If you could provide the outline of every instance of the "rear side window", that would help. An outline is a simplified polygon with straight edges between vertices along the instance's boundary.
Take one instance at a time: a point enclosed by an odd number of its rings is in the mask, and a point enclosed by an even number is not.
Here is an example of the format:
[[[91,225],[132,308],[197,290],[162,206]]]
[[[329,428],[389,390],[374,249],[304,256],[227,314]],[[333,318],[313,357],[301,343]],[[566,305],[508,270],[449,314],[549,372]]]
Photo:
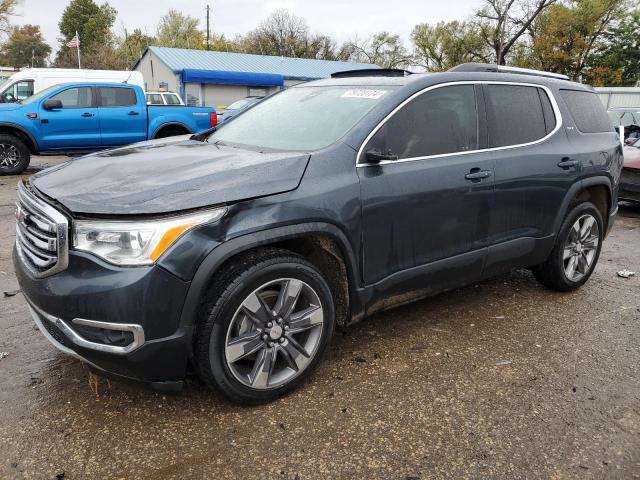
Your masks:
[[[91,88],[87,87],[80,87],[76,88],[69,88],[51,97],[51,99],[57,99],[62,102],[63,108],[84,108],[92,106],[92,97]]]
[[[601,102],[596,93],[584,91],[568,90],[561,90],[561,94],[579,131],[583,133],[612,132],[613,127],[607,114]]]
[[[135,92],[134,90],[129,88],[107,87],[98,87],[98,93],[100,101],[100,105],[104,107],[115,107],[135,105],[137,102]]]
[[[393,115],[376,133],[369,142],[365,150],[374,150],[384,154],[396,155],[400,159],[412,158],[474,150],[478,149],[478,132],[477,113],[474,88],[471,84],[458,86],[443,87],[428,91],[414,99]]]
[[[485,85],[485,94],[486,110],[489,134],[489,147],[497,147],[524,144],[540,140],[555,128],[555,119],[550,102],[545,91],[537,87],[514,85],[490,85]],[[545,97],[547,105],[540,99]]]

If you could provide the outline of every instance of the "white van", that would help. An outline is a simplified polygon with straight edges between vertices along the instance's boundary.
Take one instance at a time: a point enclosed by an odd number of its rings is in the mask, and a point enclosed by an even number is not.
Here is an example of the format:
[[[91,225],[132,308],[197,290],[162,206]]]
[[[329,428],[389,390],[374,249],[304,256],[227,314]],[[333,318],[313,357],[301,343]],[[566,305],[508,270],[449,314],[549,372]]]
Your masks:
[[[23,100],[44,89],[57,84],[76,82],[98,82],[127,83],[139,86],[144,89],[144,82],[141,72],[135,71],[120,71],[76,69],[38,68],[26,68],[10,76],[5,82],[0,85],[0,103],[11,103]]]

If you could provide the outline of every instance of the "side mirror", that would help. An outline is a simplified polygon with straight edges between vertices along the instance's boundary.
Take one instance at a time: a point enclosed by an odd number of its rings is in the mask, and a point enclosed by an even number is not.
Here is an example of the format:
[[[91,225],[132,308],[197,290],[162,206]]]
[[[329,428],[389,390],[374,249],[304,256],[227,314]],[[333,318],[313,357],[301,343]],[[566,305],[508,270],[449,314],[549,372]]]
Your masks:
[[[365,156],[367,163],[379,163],[383,161],[393,161],[398,160],[398,156],[393,154],[389,151],[388,153],[384,153],[377,149],[370,149],[366,151]]]
[[[59,109],[63,108],[63,104],[61,100],[59,99],[48,99],[43,102],[43,108],[46,110],[50,110]]]

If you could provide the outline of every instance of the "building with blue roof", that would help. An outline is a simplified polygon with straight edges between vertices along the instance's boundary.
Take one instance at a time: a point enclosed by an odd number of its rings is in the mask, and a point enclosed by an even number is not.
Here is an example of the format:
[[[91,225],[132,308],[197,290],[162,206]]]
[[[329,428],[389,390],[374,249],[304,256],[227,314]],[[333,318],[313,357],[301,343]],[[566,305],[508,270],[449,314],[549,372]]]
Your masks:
[[[188,104],[223,107],[248,96],[265,96],[283,88],[307,81],[330,77],[332,73],[348,70],[378,68],[377,65],[348,62],[271,56],[215,51],[182,49],[151,46],[147,47],[132,69],[142,72],[147,91],[157,90],[163,88],[169,91],[179,92]]]

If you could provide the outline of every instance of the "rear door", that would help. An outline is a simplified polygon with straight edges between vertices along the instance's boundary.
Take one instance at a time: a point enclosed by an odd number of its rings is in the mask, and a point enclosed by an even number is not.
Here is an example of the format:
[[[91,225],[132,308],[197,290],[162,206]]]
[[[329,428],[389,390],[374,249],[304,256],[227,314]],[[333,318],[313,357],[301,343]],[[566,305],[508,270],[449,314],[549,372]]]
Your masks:
[[[488,128],[488,146],[492,149],[495,162],[495,205],[490,216],[489,239],[489,249],[485,275],[489,276],[517,264],[525,265],[539,260],[537,254],[546,255],[545,248],[541,248],[540,242],[552,241],[554,225],[558,210],[571,185],[576,182],[580,173],[580,165],[574,154],[562,124],[561,116],[553,93],[543,86],[528,84],[491,83],[483,85]]]
[[[123,145],[147,140],[147,112],[146,101],[138,100],[135,89],[129,86],[117,85],[96,87],[101,135],[101,144],[105,147]]]
[[[490,152],[481,152],[483,137],[476,94],[478,87],[471,83],[429,89],[409,101],[384,122],[363,147],[358,167],[361,189],[363,228],[362,240],[363,256],[363,274],[367,284],[377,283],[392,275],[412,269],[411,279],[419,279],[420,288],[440,289],[474,280],[479,277],[486,254],[488,217],[493,196],[493,161]],[[398,156],[397,160],[386,160],[380,163],[367,163],[366,153],[370,150]]]
[[[100,136],[98,120],[98,111],[96,107],[92,87],[69,87],[47,98],[52,99],[59,99],[62,103],[62,109],[46,110],[42,108],[42,100],[40,104],[41,140],[44,150],[80,150],[96,148],[100,146]]]

